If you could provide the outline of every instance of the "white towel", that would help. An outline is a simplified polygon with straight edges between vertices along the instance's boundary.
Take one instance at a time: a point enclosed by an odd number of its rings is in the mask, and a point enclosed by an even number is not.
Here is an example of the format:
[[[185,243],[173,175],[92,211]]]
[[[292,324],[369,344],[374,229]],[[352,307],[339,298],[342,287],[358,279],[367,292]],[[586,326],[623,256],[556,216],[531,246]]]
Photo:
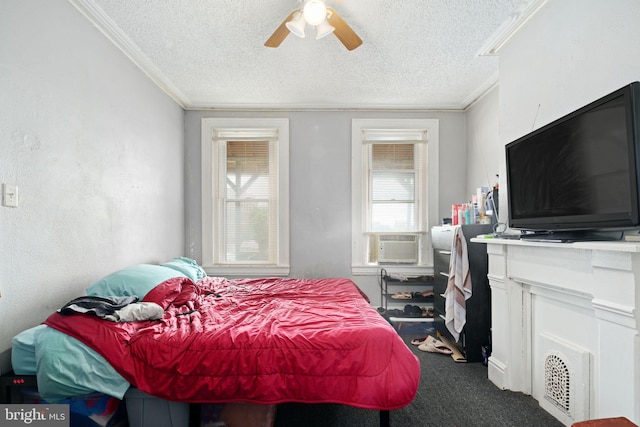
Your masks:
[[[457,343],[459,336],[466,322],[466,300],[472,296],[472,286],[468,258],[466,241],[462,231],[462,227],[456,227],[453,238],[452,247],[452,252],[450,258],[449,274],[447,286],[445,293],[445,325]]]
[[[149,320],[158,320],[162,319],[164,312],[163,308],[158,304],[151,302],[141,302],[137,303],[132,303],[121,309],[116,311],[112,314],[104,317],[107,320],[115,322],[129,322]]]

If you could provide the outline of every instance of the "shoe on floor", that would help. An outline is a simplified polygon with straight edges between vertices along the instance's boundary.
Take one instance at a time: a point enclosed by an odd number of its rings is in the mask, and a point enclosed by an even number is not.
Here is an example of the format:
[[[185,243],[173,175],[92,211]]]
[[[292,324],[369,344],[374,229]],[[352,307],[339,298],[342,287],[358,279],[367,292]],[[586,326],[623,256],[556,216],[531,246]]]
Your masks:
[[[419,350],[427,352],[440,353],[450,355],[454,352],[447,347],[444,343],[430,336],[428,336],[423,343],[418,346]]]

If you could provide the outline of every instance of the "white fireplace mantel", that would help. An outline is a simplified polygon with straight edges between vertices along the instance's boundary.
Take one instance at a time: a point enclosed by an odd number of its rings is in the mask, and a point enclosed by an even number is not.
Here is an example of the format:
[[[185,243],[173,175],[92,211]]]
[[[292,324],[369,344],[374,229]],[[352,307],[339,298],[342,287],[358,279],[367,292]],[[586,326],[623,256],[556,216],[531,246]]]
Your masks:
[[[588,419],[623,416],[640,425],[640,244],[622,241],[610,242],[549,243],[502,239],[478,239],[472,241],[486,244],[489,260],[489,279],[492,295],[492,353],[489,359],[488,377],[497,387],[531,394],[547,410],[566,425]]]

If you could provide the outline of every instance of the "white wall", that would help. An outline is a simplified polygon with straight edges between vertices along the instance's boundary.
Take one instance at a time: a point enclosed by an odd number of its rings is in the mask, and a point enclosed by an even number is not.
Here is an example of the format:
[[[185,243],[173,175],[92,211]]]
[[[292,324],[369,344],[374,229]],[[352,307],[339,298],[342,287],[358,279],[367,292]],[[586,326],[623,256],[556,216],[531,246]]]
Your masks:
[[[469,196],[475,194],[478,187],[492,187],[499,182],[498,175],[500,162],[503,156],[504,144],[500,141],[499,128],[499,87],[495,86],[471,107],[467,112],[467,156],[466,160],[467,172],[466,191]],[[505,213],[499,215],[502,222],[502,218]]]
[[[83,294],[86,286],[118,268],[140,262],[161,262],[184,253],[184,151],[183,110],[164,94],[74,8],[65,0],[2,1],[0,8],[0,182],[19,186],[19,208],[0,207],[0,372],[6,369],[11,338],[18,332],[39,323],[68,300]]]
[[[500,93],[499,100],[500,137],[503,145],[633,81],[640,80],[640,24],[640,2],[636,0],[603,1],[599,0],[550,0],[499,52]],[[504,183],[504,153],[502,153],[501,182]],[[501,197],[501,206],[506,202],[503,191]]]
[[[369,295],[374,305],[379,305],[380,295],[376,276],[351,276],[351,119],[356,118],[438,118],[440,127],[440,217],[449,216],[452,203],[466,200],[466,113],[442,112],[417,113],[389,112],[310,111],[237,113],[231,112],[187,111],[185,115],[186,143],[186,199],[189,209],[186,215],[188,256],[201,260],[200,165],[201,118],[209,117],[288,117],[290,125],[290,221],[291,277],[309,278],[330,277],[348,277],[355,281]]]
[[[551,0],[500,50],[500,75],[499,108],[500,138],[503,145],[633,81],[640,80],[640,24],[640,2],[636,0]],[[561,325],[584,325],[584,320],[575,309],[565,310],[560,314],[544,309],[545,299],[538,296],[531,308],[532,328],[537,334],[550,324]],[[640,419],[640,408],[636,403],[633,414],[622,411],[614,405],[600,406],[603,401],[611,402],[616,400],[615,395],[597,399],[592,414],[593,418],[625,415],[636,419]],[[584,346],[592,351],[599,346],[608,347],[617,341],[610,336],[592,336]],[[532,378],[540,378],[543,370],[535,344],[525,343],[532,346]],[[637,372],[639,341],[636,333],[635,340],[635,367],[621,365],[616,368],[621,375]],[[559,328],[554,332],[562,339],[572,342],[576,334],[564,333],[565,328]],[[598,363],[607,363],[596,359],[592,372],[603,372],[603,367]],[[611,287],[614,283],[606,283],[610,276],[598,282],[601,287]],[[502,191],[500,201],[505,211],[506,195]],[[603,391],[591,388],[592,399]],[[541,391],[534,388],[533,396],[541,399]],[[634,379],[636,394],[639,388],[640,379]],[[502,153],[501,171],[505,170],[504,157]],[[593,292],[609,292],[610,290],[598,288]],[[639,299],[636,283],[636,304]],[[501,185],[506,181],[501,173]],[[594,375],[596,381],[604,380]]]

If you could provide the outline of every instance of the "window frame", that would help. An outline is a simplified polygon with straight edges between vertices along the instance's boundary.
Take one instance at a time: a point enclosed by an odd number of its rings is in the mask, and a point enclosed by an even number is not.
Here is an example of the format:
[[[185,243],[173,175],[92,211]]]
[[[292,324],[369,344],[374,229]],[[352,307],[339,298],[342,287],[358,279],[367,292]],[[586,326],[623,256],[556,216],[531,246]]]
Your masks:
[[[201,127],[202,181],[202,266],[209,275],[230,276],[287,276],[290,270],[289,259],[289,120],[285,118],[203,118]],[[218,231],[221,227],[221,204],[223,200],[218,193],[221,180],[226,178],[221,175],[219,167],[221,161],[219,145],[220,141],[213,140],[213,130],[248,130],[265,129],[277,131],[278,136],[275,140],[278,170],[277,175],[277,245],[274,263],[259,262],[255,264],[243,263],[226,263],[218,262],[221,243],[224,239],[224,233]]]
[[[398,272],[415,275],[430,274],[433,270],[433,257],[430,232],[431,227],[437,224],[439,212],[439,161],[439,119],[352,119],[352,263],[351,267],[353,275],[375,275],[383,266],[389,273]],[[381,233],[372,233],[367,230],[369,197],[368,190],[368,159],[365,154],[363,135],[366,131],[389,130],[405,131],[418,129],[427,132],[426,153],[426,172],[423,176],[424,182],[416,183],[420,188],[417,202],[420,206],[418,232]],[[372,234],[416,234],[420,236],[418,264],[381,264],[368,262],[368,236]]]

